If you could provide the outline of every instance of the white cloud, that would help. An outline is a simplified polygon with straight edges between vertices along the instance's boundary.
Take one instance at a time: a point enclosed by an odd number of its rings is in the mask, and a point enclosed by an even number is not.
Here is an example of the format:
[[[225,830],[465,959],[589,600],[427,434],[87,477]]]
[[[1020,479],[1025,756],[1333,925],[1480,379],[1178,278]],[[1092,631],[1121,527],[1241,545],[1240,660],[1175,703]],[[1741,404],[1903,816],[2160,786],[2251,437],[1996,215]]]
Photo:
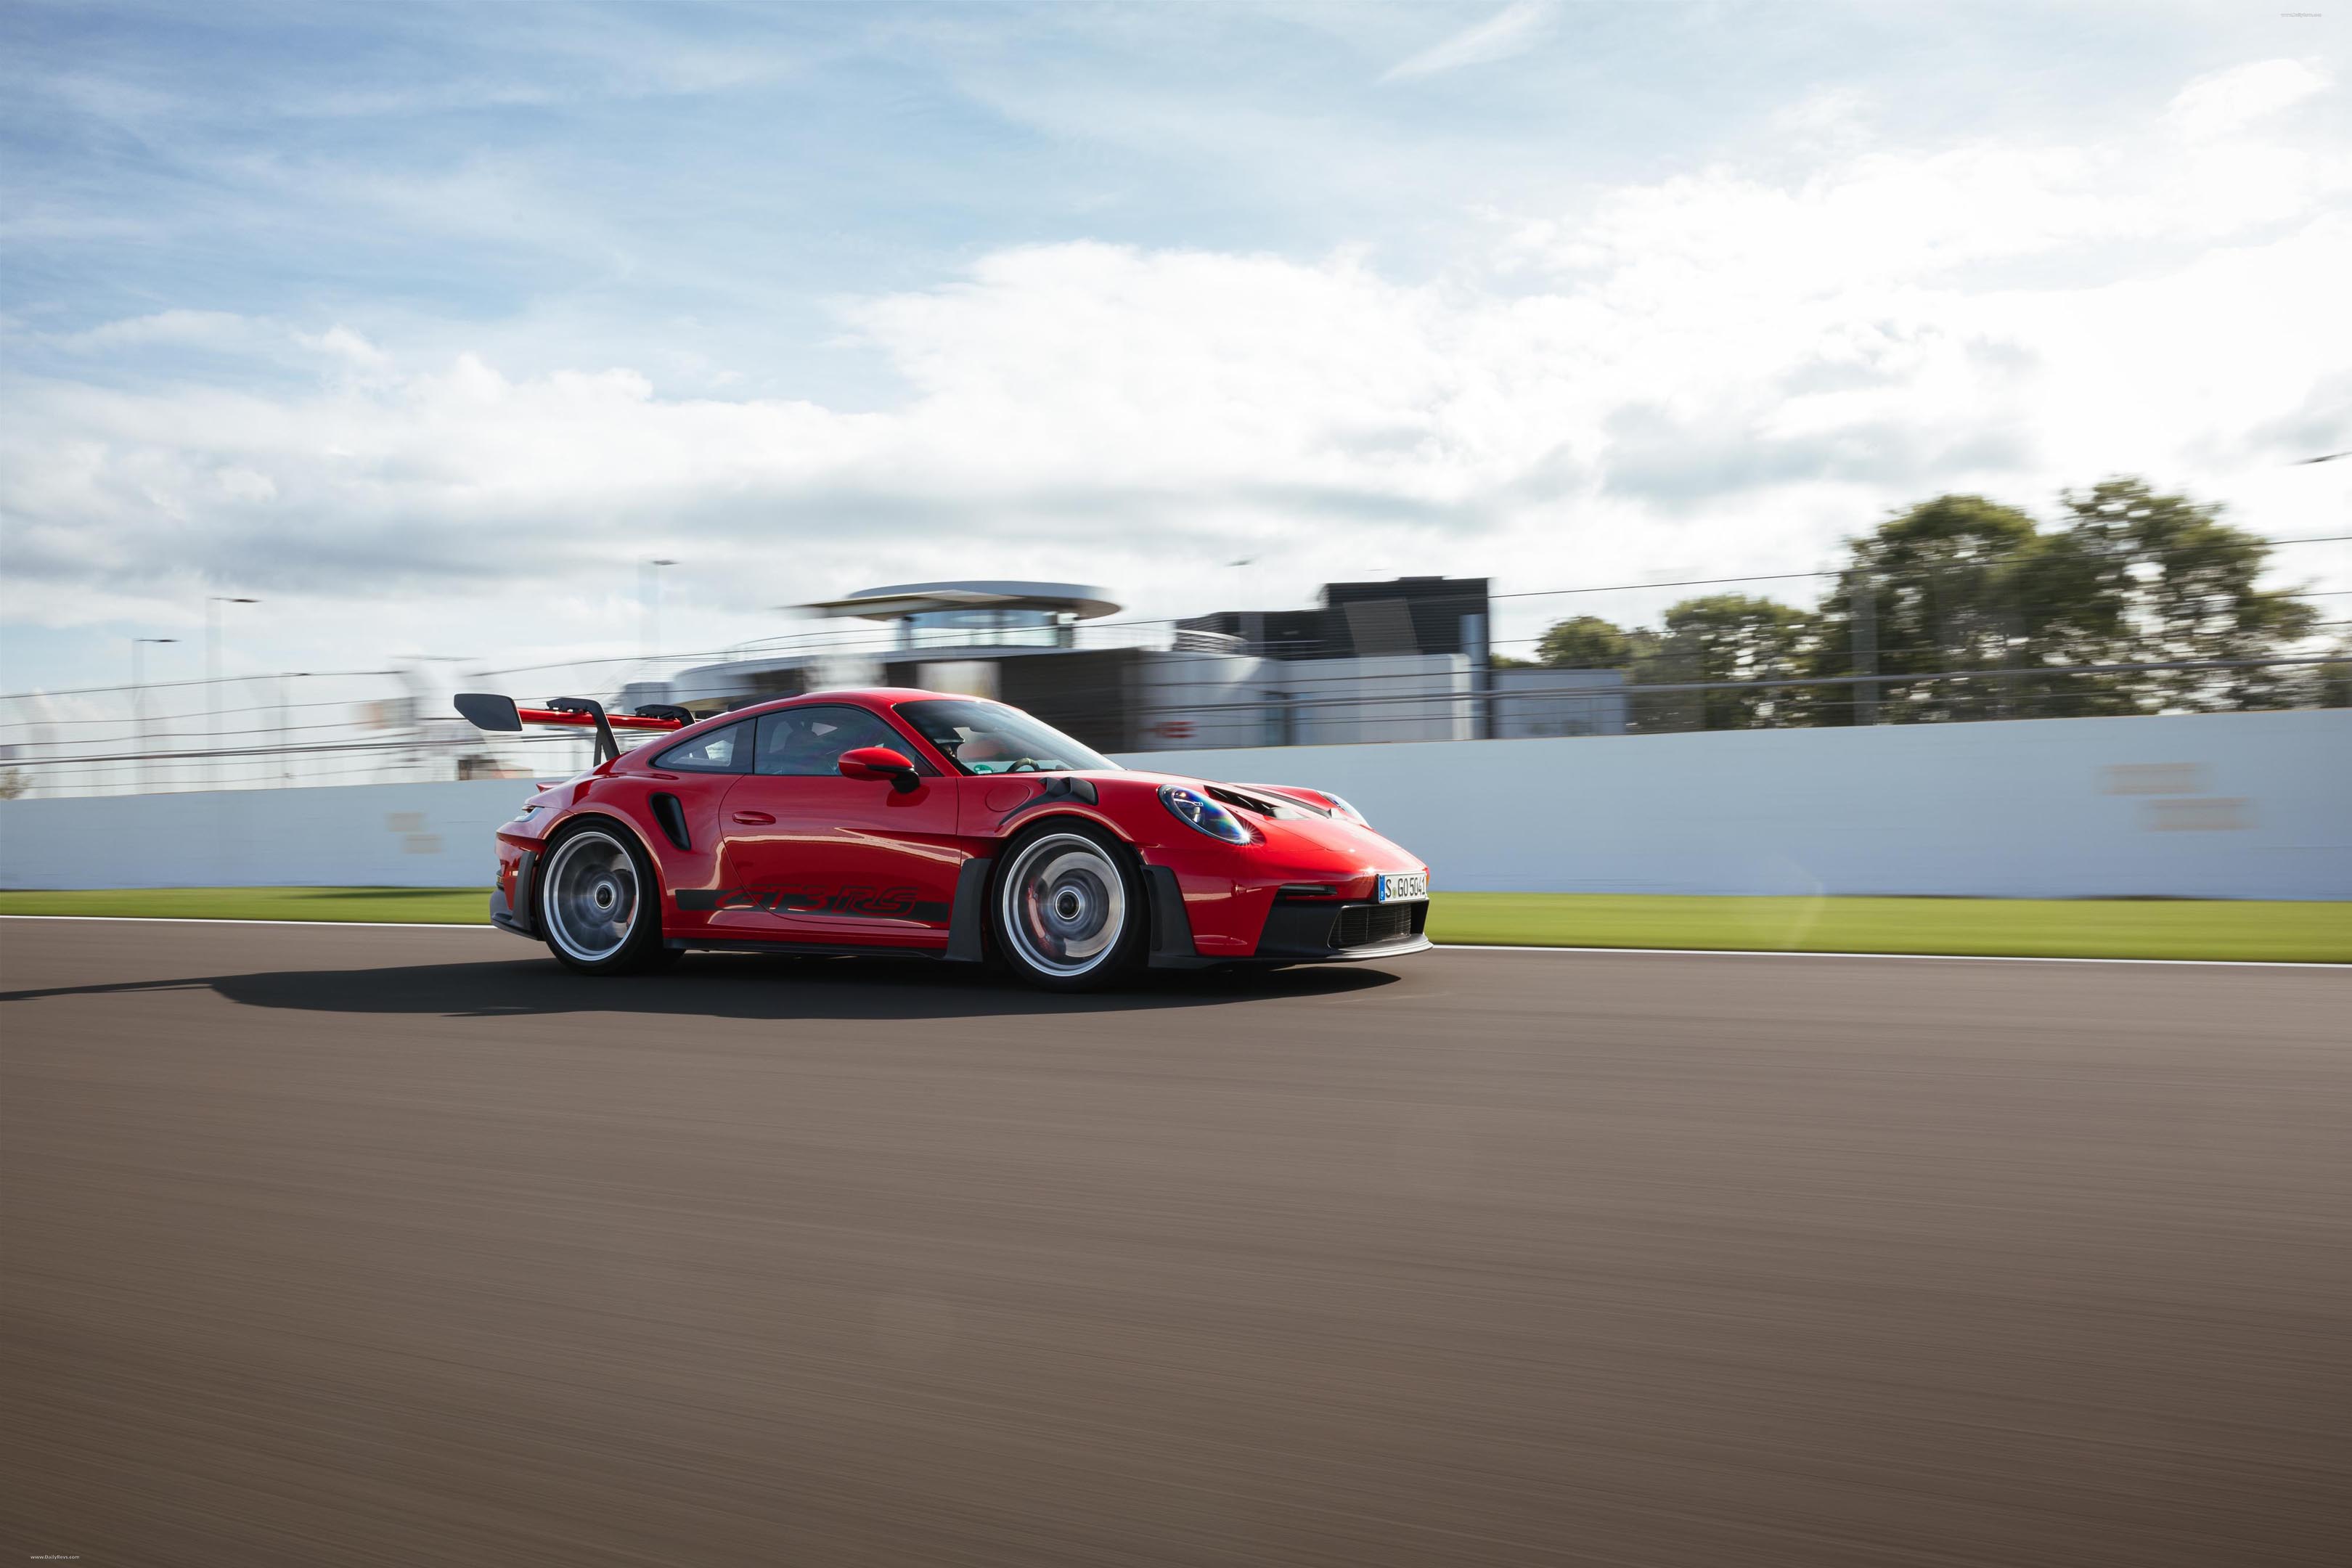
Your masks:
[[[2332,79],[2322,70],[2295,59],[2278,58],[2251,63],[2200,77],[2182,89],[2168,106],[2171,120],[2186,135],[2198,138],[2224,134],[2327,89]]]
[[[856,342],[888,363],[908,394],[874,413],[780,399],[676,398],[633,368],[517,375],[471,353],[425,365],[341,324],[302,340],[329,373],[295,393],[18,381],[0,443],[0,510],[9,518],[13,615],[59,625],[118,612],[127,595],[177,593],[189,573],[283,601],[401,596],[411,638],[434,616],[480,618],[474,594],[498,592],[509,639],[554,641],[613,621],[608,585],[646,552],[687,556],[699,576],[705,642],[774,629],[762,607],[907,576],[1055,575],[1125,585],[1150,614],[1294,598],[1325,577],[1411,571],[1496,572],[1517,587],[1805,565],[1886,508],[1949,486],[2040,505],[2059,486],[2134,469],[2231,500],[2296,455],[2278,446],[2342,368],[2338,345],[2315,330],[2352,268],[2352,158],[2271,142],[2247,119],[2184,153],[2158,121],[2095,145],[1969,145],[1829,155],[1786,179],[1727,165],[1603,192],[1579,214],[1513,225],[1489,267],[1403,281],[1352,252],[1318,259],[1074,242],[987,254],[951,285],[872,296],[847,308]],[[288,328],[245,319],[173,311],[82,334],[92,350],[160,342],[288,342]],[[1266,562],[1244,591],[1219,563],[1247,553]]]
[[[390,356],[363,336],[339,322],[320,334],[296,333],[295,339],[302,347],[348,364],[357,371],[379,370],[389,366]]]
[[[232,312],[177,309],[111,321],[83,331],[58,336],[54,341],[72,353],[93,353],[159,346],[173,346],[230,351],[253,349],[267,331],[260,322]]]
[[[1551,17],[1552,6],[1545,0],[1517,0],[1502,11],[1393,66],[1380,78],[1381,81],[1406,79],[1438,74],[1468,66],[1491,63],[1523,54],[1534,47]]]

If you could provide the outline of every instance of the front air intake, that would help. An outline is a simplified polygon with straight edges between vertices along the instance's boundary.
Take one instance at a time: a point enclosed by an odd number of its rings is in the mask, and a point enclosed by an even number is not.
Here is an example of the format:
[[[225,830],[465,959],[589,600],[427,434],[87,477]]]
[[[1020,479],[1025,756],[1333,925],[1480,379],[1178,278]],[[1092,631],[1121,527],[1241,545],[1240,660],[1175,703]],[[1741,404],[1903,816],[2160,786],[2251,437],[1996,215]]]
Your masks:
[[[1428,906],[1420,902],[1385,905],[1361,904],[1347,906],[1335,918],[1329,941],[1334,950],[1345,950],[1387,942],[1418,934]]]

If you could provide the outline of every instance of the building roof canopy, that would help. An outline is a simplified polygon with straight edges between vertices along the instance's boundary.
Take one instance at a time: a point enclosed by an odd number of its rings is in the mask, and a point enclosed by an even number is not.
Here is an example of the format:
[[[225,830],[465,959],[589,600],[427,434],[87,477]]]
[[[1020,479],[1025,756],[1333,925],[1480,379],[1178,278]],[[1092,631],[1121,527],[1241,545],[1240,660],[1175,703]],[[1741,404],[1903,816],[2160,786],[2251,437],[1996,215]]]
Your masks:
[[[979,609],[1034,610],[1067,614],[1077,619],[1095,619],[1116,613],[1121,606],[1108,598],[1107,589],[1093,585],[1013,580],[967,580],[892,585],[864,590],[843,598],[812,603],[802,606],[829,616],[848,616],[887,621],[946,611]]]

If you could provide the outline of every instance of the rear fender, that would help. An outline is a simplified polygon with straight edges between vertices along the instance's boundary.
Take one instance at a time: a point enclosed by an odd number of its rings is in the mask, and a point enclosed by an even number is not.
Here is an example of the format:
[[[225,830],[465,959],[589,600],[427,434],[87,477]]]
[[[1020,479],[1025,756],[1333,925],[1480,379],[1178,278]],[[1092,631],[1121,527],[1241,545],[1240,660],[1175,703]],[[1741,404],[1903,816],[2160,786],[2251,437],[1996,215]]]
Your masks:
[[[622,833],[634,841],[654,868],[657,886],[652,890],[656,907],[659,911],[666,934],[679,923],[670,905],[669,889],[678,885],[670,866],[665,863],[663,850],[676,857],[646,810],[645,822],[635,821],[616,807],[622,803],[600,800],[593,805],[578,806],[549,826],[540,844],[537,869],[543,871],[547,853],[558,838],[585,824]]]

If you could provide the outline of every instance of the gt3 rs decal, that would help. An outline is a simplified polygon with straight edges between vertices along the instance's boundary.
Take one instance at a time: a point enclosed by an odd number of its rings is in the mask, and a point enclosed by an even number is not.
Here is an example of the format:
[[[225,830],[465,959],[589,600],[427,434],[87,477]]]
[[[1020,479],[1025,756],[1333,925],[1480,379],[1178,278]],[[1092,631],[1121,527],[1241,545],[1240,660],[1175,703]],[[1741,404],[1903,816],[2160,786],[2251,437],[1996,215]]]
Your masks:
[[[677,906],[683,911],[715,912],[734,910],[753,910],[782,915],[819,914],[882,919],[900,919],[937,924],[948,921],[950,909],[947,901],[923,900],[919,888],[906,886],[889,888],[851,887],[832,890],[806,888],[741,888],[720,889],[681,889],[675,894]]]

